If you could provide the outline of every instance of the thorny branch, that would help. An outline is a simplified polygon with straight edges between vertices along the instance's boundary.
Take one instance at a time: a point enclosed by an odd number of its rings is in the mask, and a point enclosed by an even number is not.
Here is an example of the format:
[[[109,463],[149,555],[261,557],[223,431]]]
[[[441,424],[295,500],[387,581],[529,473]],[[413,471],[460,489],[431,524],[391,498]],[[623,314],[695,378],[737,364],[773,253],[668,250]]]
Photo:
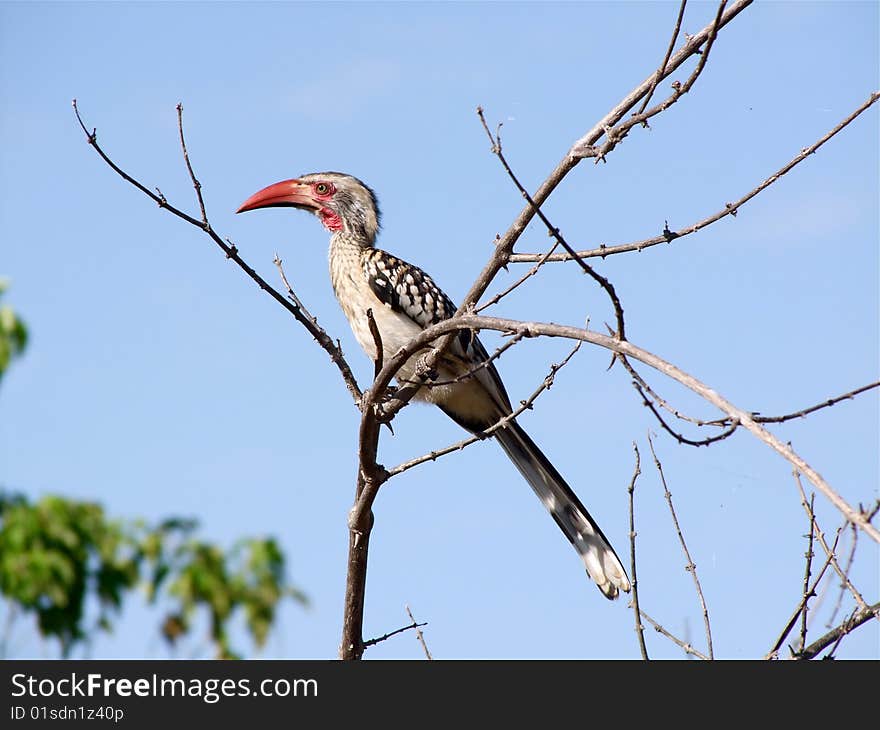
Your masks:
[[[806,611],[809,599],[816,595],[816,589],[832,561],[832,556],[829,554],[821,569],[800,600],[797,606],[772,647],[765,657],[765,659],[774,659],[778,658],[778,652],[784,641],[795,625],[802,612]],[[832,549],[836,549],[838,539],[841,531],[839,529]]]
[[[741,424],[728,418],[709,420],[702,420],[687,415],[671,406],[666,400],[656,393],[624,357],[621,362],[633,378],[633,386],[642,398],[643,405],[649,409],[663,429],[681,444],[699,447],[706,446],[725,439],[732,435]],[[781,423],[798,418],[802,418],[817,411],[835,405],[844,400],[852,400],[858,395],[880,386],[880,380],[828,399],[822,402],[795,412],[780,416],[764,416],[754,410],[751,415],[756,423]],[[725,429],[719,433],[700,440],[690,439],[672,428],[660,414],[655,404],[666,410],[680,420],[687,421],[699,427],[710,426]]]
[[[805,555],[805,570],[803,584],[803,600],[804,608],[801,614],[801,625],[800,648],[806,647],[806,639],[808,624],[808,614],[809,584],[812,562],[814,555],[813,547],[816,524],[814,506],[815,492],[811,496],[809,504],[806,501],[806,496],[801,487],[802,504],[807,512],[809,521],[808,540],[808,546]],[[795,469],[794,474],[798,475]],[[831,557],[830,552],[827,557]],[[800,483],[798,479],[799,488]]]
[[[695,648],[689,643],[683,641],[675,636],[656,621],[648,614],[643,609],[640,612],[641,617],[648,621],[656,631],[669,639],[685,651],[686,654],[691,655],[703,660],[709,660],[707,656]]]
[[[684,84],[677,82],[672,83],[673,93],[662,102],[649,109],[633,115],[624,122],[605,130],[606,142],[597,148],[592,146],[583,148],[579,152],[585,157],[594,157],[597,163],[605,160],[607,154],[619,144],[633,127],[640,124],[644,126],[649,119],[666,110],[690,90],[703,71],[705,67],[711,49],[717,37],[726,5],[728,0],[721,0],[714,21],[709,27],[705,48],[700,53],[700,58],[694,70]],[[656,76],[662,75],[662,70]]]
[[[421,332],[389,359],[375,383],[380,389],[386,386],[397,370],[409,357],[442,336],[464,330],[492,330],[514,334],[522,332],[527,337],[544,336],[580,340],[602,347],[614,353],[635,359],[658,371],[683,385],[723,412],[730,419],[739,421],[744,427],[782,456],[808,478],[814,485],[841,513],[875,541],[880,543],[880,532],[871,523],[867,511],[854,509],[828,484],[826,480],[788,445],[784,443],[754,420],[750,413],[737,407],[713,389],[671,363],[629,342],[581,328],[544,322],[527,322],[496,317],[465,314],[438,323]]]
[[[805,660],[813,658],[830,645],[836,645],[844,637],[852,631],[873,618],[880,617],[880,603],[876,603],[865,608],[856,610],[849,618],[801,651],[793,654],[792,658]]]
[[[828,399],[820,403],[804,409],[788,414],[781,416],[763,416],[756,412],[754,416],[757,423],[781,423],[786,421],[804,417],[819,410],[832,406],[844,400],[851,400],[856,396],[875,388],[880,387],[880,380],[858,388],[843,394]],[[714,425],[714,421],[709,423]]]
[[[659,474],[664,491],[664,496],[667,502],[679,541],[687,562],[685,568],[691,575],[693,580],[702,611],[707,643],[709,659],[714,659],[713,645],[708,611],[704,596],[697,574],[696,567],[685,541],[672,501],[672,496],[667,484],[662,466],[655,451],[650,432],[647,437],[655,467]]]
[[[479,306],[474,309],[475,313],[479,313],[498,303],[501,299],[509,294],[516,289],[530,278],[536,275],[540,269],[550,258],[559,245],[559,241],[554,241],[552,247],[546,252],[541,257],[528,271],[512,284],[496,294]]]
[[[122,178],[170,213],[205,232],[225,254],[227,258],[236,263],[257,285],[290,313],[309,333],[328,354],[338,369],[356,404],[361,400],[361,392],[354,376],[340,349],[312,316],[295,301],[290,301],[270,285],[251,267],[241,257],[236,246],[230,242],[225,241],[211,228],[204,210],[201,189],[192,171],[186,150],[182,129],[182,107],[178,106],[178,117],[181,143],[187,166],[194,184],[202,213],[203,219],[197,220],[169,203],[161,192],[155,193],[119,167],[109,156],[98,143],[96,129],[89,132],[80,115],[75,98],[72,103],[77,120],[87,138],[88,142],[107,165]]]
[[[642,657],[645,661],[649,659],[644,636],[644,627],[641,621],[641,611],[639,605],[636,553],[636,534],[634,519],[634,496],[636,481],[641,472],[640,467],[640,455],[637,444],[633,441],[633,448],[635,455],[635,464],[633,474],[627,490],[629,499],[629,510],[630,568],[632,591],[632,599],[630,604],[633,608],[635,623],[635,628]]]
[[[663,60],[658,69],[651,86],[644,98],[636,114],[640,114],[645,111],[659,83],[662,79],[668,63],[676,44],[681,27],[687,3],[687,0],[681,1],[674,29]]]
[[[473,377],[478,372],[490,366],[493,362],[497,360],[508,350],[523,340],[523,335],[518,335],[510,338],[493,352],[488,359],[476,363],[470,367],[460,375],[445,380],[437,378],[429,381],[424,384],[424,388],[432,388],[449,385],[467,380]],[[412,383],[415,381],[404,380],[401,382]]]
[[[800,495],[802,505],[810,517],[811,529],[810,549],[812,552],[812,537],[815,536],[827,557],[831,560],[831,564],[841,580],[841,586],[849,590],[860,609],[866,608],[866,602],[861,594],[852,583],[848,577],[849,565],[846,570],[841,569],[835,552],[828,546],[823,532],[819,527],[814,515],[812,495],[808,506],[806,500],[806,495],[797,470],[793,470],[793,475]]]
[[[527,203],[534,208],[534,212],[544,224],[549,234],[578,264],[584,273],[588,275],[604,289],[612,303],[615,312],[617,323],[616,336],[621,339],[625,339],[625,324],[622,306],[613,284],[608,279],[597,272],[579,257],[562,235],[559,229],[551,223],[538,204],[536,204],[511,168],[503,153],[500,134],[500,129],[493,135],[487,124],[482,107],[477,107],[477,114],[492,145],[492,150],[504,168],[509,177]],[[548,260],[546,255],[542,261]]]
[[[848,576],[852,567],[858,542],[858,531],[853,524],[849,526],[852,533],[852,542],[846,563],[843,569],[843,574]],[[847,587],[845,583],[841,582],[837,599],[833,610],[827,622],[826,628],[831,628],[839,611],[842,606]]]
[[[539,208],[564,178],[586,155],[584,151],[589,148],[628,112],[643,99],[657,82],[655,71],[624,98],[589,131],[576,141],[535,193],[531,195],[528,203],[504,234],[498,238],[492,255],[461,302],[456,317],[471,312],[480,298],[499,272],[509,262],[514,246]],[[751,4],[752,0],[737,0],[714,21],[692,36],[687,41],[667,62],[663,78],[667,77],[692,56],[699,54],[704,43]],[[453,335],[450,334],[438,340],[429,354],[423,359],[426,371],[430,371],[435,361],[449,345]],[[386,408],[386,414],[394,415],[419,389],[410,385],[397,393],[397,402]],[[375,414],[367,414],[368,419]]]
[[[201,220],[205,231],[210,229],[204,201],[201,189],[201,184],[196,177],[192,166],[190,162],[185,140],[182,115],[183,111],[183,107],[182,103],[178,103],[176,107],[178,122],[178,129],[181,147],[186,167],[194,187],[201,214]]]
[[[633,377],[633,386],[642,398],[643,405],[650,410],[663,429],[673,437],[678,443],[693,446],[707,446],[731,436],[737,429],[740,424],[734,420],[723,432],[705,438],[701,440],[692,440],[671,428],[656,408],[653,401],[646,395],[645,390],[649,391],[657,403],[674,413],[677,417],[692,420],[691,418],[683,415],[668,405],[665,400],[651,390],[637,372],[633,369],[627,361],[622,361]]]
[[[363,642],[364,649],[387,640],[394,636],[409,630],[415,630],[420,635],[420,627],[426,626],[428,623],[417,623],[410,614],[411,623],[407,625],[382,635],[382,636],[370,639]]]
[[[427,659],[432,660],[433,658],[427,646],[424,636],[419,627],[427,624],[417,624],[410,609],[409,605],[405,605],[405,609],[413,624],[416,624],[415,633],[416,631],[416,636],[422,647]]]
[[[661,234],[635,242],[610,246],[603,244],[595,248],[576,252],[579,257],[583,259],[598,257],[604,258],[608,256],[622,253],[635,252],[688,236],[728,216],[736,216],[740,208],[768,187],[779,180],[792,169],[810,156],[880,99],[880,92],[873,92],[865,102],[821,138],[808,147],[802,149],[793,159],[739,199],[726,204],[721,210],[689,226],[673,231],[666,226]],[[530,253],[513,253],[509,258],[509,263],[532,263],[543,259],[546,254]],[[557,253],[546,257],[546,262],[561,262],[573,260],[569,253]]]
[[[765,416],[756,411],[751,412],[754,420],[758,423],[780,423],[804,417],[818,411],[835,405],[845,400],[853,400],[856,396],[880,386],[880,381],[876,381],[839,395],[832,397],[812,406],[794,412],[779,416]],[[634,371],[630,370],[630,374],[634,377],[636,390],[647,400],[643,391],[647,392],[656,403],[679,419],[699,426],[730,427],[734,425],[729,418],[709,420],[703,420],[691,417],[674,408],[660,396]],[[704,442],[693,442],[672,431],[672,433],[680,442],[695,445],[704,445]],[[725,435],[718,435],[706,440],[720,440]]]

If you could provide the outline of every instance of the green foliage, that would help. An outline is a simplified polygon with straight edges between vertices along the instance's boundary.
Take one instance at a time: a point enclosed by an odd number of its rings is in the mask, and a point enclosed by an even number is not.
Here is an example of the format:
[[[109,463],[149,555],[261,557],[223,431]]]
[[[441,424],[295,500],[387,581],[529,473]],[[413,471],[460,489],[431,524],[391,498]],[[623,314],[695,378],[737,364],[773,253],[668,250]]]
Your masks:
[[[26,327],[9,305],[0,305],[0,380],[8,367],[13,357],[20,355],[26,347],[28,336]],[[0,277],[0,298],[8,287],[8,281]]]
[[[63,656],[68,656],[77,643],[88,639],[96,629],[109,631],[125,597],[136,587],[143,584],[152,603],[162,599],[173,604],[160,629],[171,644],[191,632],[192,617],[204,609],[210,618],[210,636],[219,657],[230,658],[237,656],[229,641],[229,623],[240,608],[243,612],[247,629],[256,646],[263,646],[275,615],[278,602],[285,596],[305,604],[304,596],[285,581],[284,556],[274,539],[244,539],[226,553],[218,546],[193,538],[196,525],[192,520],[168,519],[152,529],[141,522],[126,523],[108,520],[100,505],[50,495],[30,504],[24,497],[0,495],[0,593],[18,610],[35,615],[41,636],[59,639]],[[86,624],[87,599],[96,599],[99,613],[94,627]]]
[[[207,609],[210,622],[210,635],[220,658],[237,658],[230,644],[228,633],[229,618],[239,609],[243,610],[247,628],[257,647],[264,644],[275,617],[276,606],[281,599],[287,597],[305,605],[307,601],[304,594],[284,581],[285,558],[275,539],[242,539],[226,553],[214,545],[188,537],[173,544],[175,536],[167,523],[156,534],[161,535],[162,547],[158,550],[149,591],[154,598],[167,582],[167,594],[176,600],[178,608],[168,614],[163,625],[163,634],[172,645],[180,634],[187,631],[193,615],[201,609]]]
[[[65,657],[76,642],[84,638],[83,609],[86,596],[90,593],[97,597],[99,605],[99,625],[109,625],[109,612],[120,607],[124,592],[135,585],[138,575],[137,549],[120,525],[107,521],[99,504],[74,502],[57,497],[45,497],[33,506],[20,496],[0,496],[0,591],[27,612],[35,612],[40,633],[59,638]]]

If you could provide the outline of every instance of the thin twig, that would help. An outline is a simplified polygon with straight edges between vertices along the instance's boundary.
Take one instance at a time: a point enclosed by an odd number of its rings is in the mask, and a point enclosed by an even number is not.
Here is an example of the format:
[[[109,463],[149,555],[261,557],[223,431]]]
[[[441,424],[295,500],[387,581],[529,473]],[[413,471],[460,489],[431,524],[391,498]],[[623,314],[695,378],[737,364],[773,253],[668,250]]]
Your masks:
[[[657,86],[664,76],[666,68],[675,46],[681,27],[685,10],[687,4],[687,0],[681,1],[674,29],[663,60],[657,71],[654,80],[641,105],[636,113],[641,114],[647,107]]]
[[[697,447],[710,445],[727,438],[735,432],[740,424],[728,418],[709,420],[702,420],[687,415],[674,408],[654,390],[631,365],[625,358],[620,361],[634,379],[633,386],[642,397],[643,405],[649,409],[663,429],[676,439],[679,443]],[[844,400],[851,400],[863,393],[880,386],[880,380],[795,412],[780,416],[763,416],[758,412],[752,412],[753,420],[757,423],[780,423],[804,417],[822,409],[830,407]],[[678,419],[692,423],[700,427],[707,426],[725,428],[724,432],[698,440],[690,439],[672,428],[662,417],[655,407],[655,403],[674,415]]]
[[[814,503],[815,493],[811,494],[810,502],[807,505],[803,490],[801,490],[802,498],[802,504],[807,511],[809,520],[808,546],[805,555],[805,569],[803,585],[803,603],[804,607],[801,616],[801,624],[800,647],[806,646],[806,639],[808,624],[807,618],[808,614],[809,584],[812,559],[814,557],[813,546],[813,541],[816,524],[814,508]],[[796,469],[794,473],[797,478]]]
[[[648,441],[655,465],[661,480],[664,491],[664,495],[668,505],[679,541],[687,561],[685,568],[692,576],[702,612],[707,644],[709,659],[714,659],[713,647],[709,615],[703,592],[697,575],[696,566],[689,552],[673,505],[671,493],[668,488],[662,466],[656,454],[650,432],[648,432]]]
[[[633,446],[635,457],[634,471],[628,488],[629,502],[629,530],[630,543],[632,587],[633,597],[631,603],[634,611],[635,627],[643,660],[649,660],[644,635],[644,627],[640,620],[641,614],[639,603],[638,585],[636,567],[636,533],[634,521],[634,495],[636,480],[641,473],[640,468],[640,455],[637,445],[634,441]]]
[[[530,278],[537,274],[540,269],[550,258],[559,245],[559,241],[555,241],[551,247],[528,271],[512,284],[494,295],[486,301],[474,309],[475,313],[479,313],[494,305],[521,285]]]
[[[868,606],[863,597],[848,578],[849,566],[851,562],[848,565],[846,570],[842,570],[837,560],[836,553],[828,546],[823,533],[815,519],[812,508],[812,498],[808,514],[811,516],[811,524],[813,532],[820,545],[825,553],[831,560],[832,567],[838,575],[841,580],[842,589],[847,587],[861,610]],[[797,487],[801,496],[801,502],[806,510],[806,496],[800,479],[800,475],[798,471],[794,469],[793,474]],[[837,542],[835,539],[835,551]]]
[[[428,660],[432,660],[433,658],[427,646],[422,632],[419,627],[426,625],[425,623],[421,624],[416,623],[409,606],[405,605],[406,612],[416,628],[415,629],[417,638],[422,646],[424,652]]]
[[[809,599],[816,595],[816,588],[822,579],[831,562],[830,554],[826,559],[821,569],[806,592],[799,601],[794,611],[777,638],[769,652],[765,655],[764,659],[774,659],[778,658],[778,652],[782,644],[797,622],[802,613],[805,609]],[[834,543],[835,549],[841,531],[839,529]]]
[[[641,616],[648,621],[657,632],[665,636],[676,644],[685,651],[685,653],[703,660],[708,660],[709,658],[690,644],[680,639],[675,636],[656,621],[643,610],[640,611]]]
[[[643,405],[649,409],[663,429],[669,433],[678,443],[696,447],[707,446],[727,438],[735,432],[740,424],[734,420],[727,429],[715,435],[699,440],[693,440],[686,437],[681,433],[676,431],[670,427],[655,407],[653,402],[647,397],[638,381],[634,379],[633,386],[642,398]],[[630,372],[640,378],[633,368]],[[660,404],[665,406],[665,401],[659,399]]]
[[[625,326],[622,305],[613,285],[608,279],[597,272],[579,257],[562,235],[559,229],[550,222],[538,203],[534,201],[511,168],[502,150],[500,131],[496,131],[494,137],[487,123],[482,108],[478,106],[477,114],[492,145],[492,151],[499,160],[508,176],[525,200],[534,208],[534,212],[544,224],[550,234],[559,245],[563,247],[581,269],[604,289],[610,299],[615,312],[617,323],[616,336],[625,340]],[[544,257],[545,262],[550,254]]]
[[[520,401],[520,405],[510,413],[479,433],[441,449],[435,450],[402,463],[388,470],[387,474],[389,478],[428,461],[434,461],[443,456],[463,449],[472,444],[486,439],[515,419],[525,411],[532,409],[534,403],[541,394],[552,387],[557,373],[567,364],[578,350],[582,343],[578,342],[561,362],[552,364],[550,370],[536,390],[524,400]]]
[[[858,541],[858,529],[851,523],[850,527],[852,534],[852,542],[845,566],[843,570],[844,575],[849,575],[853,563]],[[840,588],[836,602],[826,624],[826,628],[831,628],[843,603],[843,599],[847,589],[846,582],[841,581]]]
[[[823,402],[802,410],[781,416],[762,416],[756,412],[754,415],[756,422],[763,423],[781,423],[786,421],[804,417],[812,413],[825,408],[830,407],[844,400],[852,400],[855,396],[875,388],[880,387],[880,381],[877,381],[840,395],[830,398]]]
[[[178,128],[181,146],[184,159],[187,169],[194,187],[201,213],[203,226],[208,230],[209,226],[205,205],[201,189],[201,184],[196,177],[189,159],[188,153],[185,140],[182,116],[183,107],[182,103],[178,103],[176,107],[178,120]]]
[[[420,634],[419,628],[428,624],[426,623],[418,623],[410,616],[412,620],[411,624],[402,627],[375,638],[364,641],[363,643],[364,649],[382,642],[396,635],[409,630],[414,630]]]
[[[283,266],[283,262],[276,251],[273,258],[273,262],[279,270],[280,277],[286,289],[288,299],[294,306],[305,318],[316,326],[318,326],[317,319],[306,307],[292,288],[286,276]],[[337,351],[342,355],[341,347],[337,342],[334,346]]]

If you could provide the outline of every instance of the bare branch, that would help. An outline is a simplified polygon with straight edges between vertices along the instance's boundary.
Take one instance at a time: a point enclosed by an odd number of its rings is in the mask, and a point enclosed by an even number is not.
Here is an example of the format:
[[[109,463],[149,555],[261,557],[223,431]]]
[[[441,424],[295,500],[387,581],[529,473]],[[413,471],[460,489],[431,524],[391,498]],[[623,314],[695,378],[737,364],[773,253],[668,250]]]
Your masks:
[[[184,135],[182,115],[183,107],[182,103],[177,103],[178,128],[182,152],[188,172],[194,187],[201,213],[203,227],[208,231],[209,225],[206,210],[201,189],[201,184],[195,175],[191,164],[189,158]]]
[[[728,418],[709,420],[697,419],[687,415],[672,407],[668,402],[655,392],[625,358],[620,360],[634,379],[633,386],[642,398],[644,406],[650,410],[662,428],[681,444],[699,447],[708,445],[725,439],[734,433],[740,424]],[[878,381],[826,400],[816,405],[782,416],[763,416],[756,412],[751,412],[756,423],[780,423],[802,417],[845,400],[851,400],[858,395],[880,386],[880,381]],[[700,427],[707,426],[725,428],[724,432],[698,440],[693,440],[674,430],[657,411],[654,402],[681,420],[687,421]]]
[[[858,530],[854,525],[850,524],[850,528],[852,533],[852,542],[845,567],[843,569],[844,575],[848,576],[853,563],[858,541]],[[840,587],[836,603],[826,624],[826,628],[831,628],[843,603],[843,599],[847,589],[846,583],[842,581]]]
[[[778,453],[807,477],[822,494],[846,517],[874,540],[880,544],[880,531],[870,523],[865,511],[854,509],[830,486],[824,478],[788,445],[782,442],[755,420],[749,412],[739,408],[708,386],[671,363],[629,342],[588,330],[559,324],[531,322],[468,314],[456,316],[438,323],[421,332],[389,359],[376,381],[380,387],[386,385],[400,366],[413,354],[442,336],[463,330],[493,330],[515,334],[523,332],[526,337],[543,336],[581,340],[640,361],[683,385],[726,414],[728,418],[735,420]]]
[[[409,630],[415,630],[419,636],[421,635],[420,628],[427,625],[427,623],[417,623],[410,614],[411,622],[410,624],[402,627],[378,637],[364,641],[363,643],[364,649],[382,642],[394,636]]]
[[[803,610],[801,613],[801,625],[800,648],[806,646],[806,639],[808,623],[807,618],[808,614],[809,584],[812,560],[814,556],[813,547],[813,538],[816,525],[814,506],[815,492],[811,496],[809,504],[806,501],[806,496],[801,487],[802,504],[807,512],[809,521],[808,542],[808,546],[805,556],[805,571],[803,585]],[[793,472],[797,478],[797,471]],[[800,487],[800,483],[798,479],[798,486]],[[830,557],[830,553],[826,553]]]
[[[687,561],[685,569],[691,574],[702,610],[708,650],[709,659],[714,659],[712,637],[708,611],[696,570],[696,566],[689,552],[673,505],[671,493],[668,488],[662,466],[656,454],[650,432],[648,432],[648,439],[650,450],[664,490],[664,495],[668,505],[679,541]]]
[[[683,96],[688,93],[704,69],[711,49],[717,37],[717,33],[720,28],[727,0],[723,0],[719,5],[714,21],[709,28],[705,47],[700,53],[700,58],[696,67],[684,84],[677,82],[672,83],[673,93],[662,102],[647,110],[633,115],[624,122],[605,130],[606,142],[598,148],[593,147],[588,151],[587,156],[594,157],[597,163],[601,160],[622,141],[633,127],[639,124],[645,126],[648,119],[665,111],[674,104]]]
[[[501,299],[509,294],[538,272],[543,265],[549,260],[553,253],[559,246],[558,241],[554,241],[553,246],[546,252],[541,257],[534,266],[530,268],[527,272],[512,284],[490,298],[474,310],[477,313],[481,312],[499,302]]]
[[[341,660],[358,660],[362,657],[365,647],[363,636],[363,621],[369,546],[369,541],[373,524],[373,515],[371,510],[372,500],[365,510],[358,511],[357,506],[351,510],[349,517],[349,547],[347,566],[346,586],[343,609],[343,628],[339,654]],[[359,437],[359,459],[363,459],[363,451],[370,448],[365,443],[365,439],[372,439],[372,463],[369,470],[365,469],[363,461],[359,461],[359,470],[357,478],[356,502],[364,492],[370,492],[374,497],[382,483],[379,466],[375,464],[375,450],[378,440],[378,424],[375,419],[367,419],[361,418],[362,427]],[[373,431],[365,432],[364,428],[365,420]]]
[[[241,258],[235,245],[223,240],[212,228],[206,219],[202,221],[195,219],[169,203],[159,190],[156,194],[123,170],[111,159],[98,143],[95,129],[89,132],[82,119],[74,98],[73,107],[78,122],[86,136],[88,142],[107,165],[122,178],[170,213],[205,232],[225,254],[227,258],[235,262],[257,285],[290,313],[313,337],[328,354],[340,373],[356,404],[360,402],[362,394],[354,376],[340,349],[311,316],[304,312],[300,305],[288,300],[279,292],[271,286],[250,266]],[[181,107],[178,111],[179,119],[182,112]],[[197,189],[200,201],[201,192]],[[187,156],[187,165],[190,170]]]
[[[709,658],[698,650],[694,648],[691,644],[683,641],[675,636],[651,617],[642,609],[640,613],[642,617],[648,621],[657,632],[665,636],[684,650],[686,654],[691,655],[703,660],[708,660]]]
[[[423,635],[419,627],[427,625],[426,623],[418,624],[415,620],[409,606],[407,604],[405,608],[408,615],[414,624],[417,638],[422,646],[424,652],[428,660],[432,660],[433,658],[427,646]]]
[[[636,564],[636,532],[634,522],[634,494],[636,481],[640,473],[640,455],[637,445],[634,441],[633,446],[635,457],[635,464],[633,474],[628,489],[629,501],[630,543],[632,587],[633,597],[630,605],[634,608],[635,628],[643,660],[649,660],[644,635],[644,627],[641,621],[641,611],[639,605],[639,600]]]
[[[812,497],[808,508],[804,490],[800,478],[800,474],[794,469],[793,475],[801,497],[801,502],[810,517],[812,530],[810,542],[810,547],[812,551],[812,535],[814,534],[827,557],[831,560],[831,564],[841,580],[841,586],[849,589],[860,609],[866,608],[867,604],[863,597],[848,578],[849,564],[846,571],[842,570],[837,560],[836,553],[828,546],[823,533],[819,527],[814,514]],[[802,646],[806,645],[804,640]]]
[[[809,599],[816,595],[816,588],[822,579],[831,562],[831,556],[829,555],[813,582],[807,591],[805,591],[797,606],[772,647],[765,657],[765,659],[774,659],[778,658],[778,652],[785,639],[791,631],[801,615],[806,609]],[[835,549],[841,531],[839,529],[834,543]]]
[[[663,232],[656,236],[638,241],[614,246],[601,245],[596,248],[577,252],[578,257],[585,259],[596,257],[604,258],[611,255],[643,250],[660,244],[667,243],[694,233],[729,215],[735,216],[740,208],[761,192],[781,178],[792,169],[811,155],[880,99],[880,92],[873,92],[864,103],[816,142],[800,151],[793,159],[754,188],[734,202],[728,203],[719,211],[691,225],[676,231],[669,230],[667,226]],[[530,253],[512,253],[508,259],[510,263],[532,263],[541,260],[546,254]],[[550,254],[545,260],[549,262],[560,262],[573,260],[568,253]]]
[[[757,413],[753,414],[757,423],[781,423],[786,421],[804,417],[812,413],[825,408],[830,407],[844,400],[852,400],[856,396],[875,388],[880,387],[880,381],[877,381],[840,395],[830,398],[823,402],[796,412],[781,416],[762,416]]]
[[[804,649],[793,656],[794,659],[811,659],[816,656],[824,649],[830,645],[838,642],[845,636],[855,629],[874,618],[880,617],[880,603],[876,603],[865,608],[856,610],[849,618]]]
[[[656,87],[656,71],[639,85],[585,135],[576,141],[569,152],[569,156],[577,159],[596,156],[595,143],[612,128],[647,95],[652,86]],[[739,0],[730,5],[721,15],[718,23],[714,20],[694,35],[687,36],[686,43],[668,60],[662,78],[667,78],[692,56],[699,54],[704,43],[751,4],[751,0]]]
[[[656,409],[653,402],[646,395],[638,381],[634,381],[633,385],[642,398],[643,403],[653,414],[663,429],[669,433],[678,443],[697,447],[704,446],[726,439],[736,431],[740,424],[735,421],[731,422],[726,419],[731,425],[721,433],[699,440],[692,440],[671,428]],[[663,399],[652,392],[662,406],[672,410],[677,416],[691,420],[690,418],[682,415],[670,408]],[[633,374],[637,376],[636,370],[631,370]]]
[[[670,41],[664,58],[658,69],[653,82],[636,114],[641,114],[646,108],[652,97],[657,86],[664,76],[665,71],[679,35],[687,3],[687,0],[681,1],[676,21]]]
[[[740,424],[728,418],[709,420],[697,419],[687,415],[674,408],[658,394],[648,384],[626,359],[620,359],[623,365],[634,379],[633,386],[642,398],[644,406],[650,410],[662,427],[666,431],[681,444],[699,447],[708,445],[725,439],[734,433]],[[813,406],[782,416],[763,416],[758,412],[751,412],[756,423],[781,423],[786,421],[804,417],[819,410],[832,406],[844,400],[852,400],[858,395],[880,386],[880,380],[826,400]],[[700,427],[707,426],[725,428],[724,432],[699,440],[693,440],[676,431],[664,420],[655,407],[655,402],[677,418],[694,424]]]
[[[496,275],[508,262],[514,246],[535,214],[536,208],[541,206],[562,180],[584,157],[584,150],[591,147],[605,133],[605,129],[615,124],[644,98],[655,83],[656,77],[655,71],[626,96],[582,137],[576,141],[535,193],[531,195],[531,201],[521,212],[505,233],[497,240],[493,254],[460,303],[458,314],[468,313],[486,290]],[[712,32],[717,32],[751,4],[752,0],[739,0],[726,9],[718,24],[712,23],[688,39],[687,43],[669,59],[663,77],[667,77],[689,58],[696,54]]]
[[[511,168],[502,151],[500,132],[496,132],[494,138],[486,122],[482,108],[478,107],[477,112],[483,127],[492,144],[492,151],[500,161],[506,172],[525,200],[534,208],[534,212],[544,224],[549,234],[578,264],[584,273],[588,275],[604,289],[611,301],[615,312],[617,323],[617,337],[625,340],[625,325],[622,306],[614,287],[608,279],[597,272],[580,258],[564,238],[559,229],[550,222],[538,204],[534,202]],[[543,260],[548,260],[546,255]]]

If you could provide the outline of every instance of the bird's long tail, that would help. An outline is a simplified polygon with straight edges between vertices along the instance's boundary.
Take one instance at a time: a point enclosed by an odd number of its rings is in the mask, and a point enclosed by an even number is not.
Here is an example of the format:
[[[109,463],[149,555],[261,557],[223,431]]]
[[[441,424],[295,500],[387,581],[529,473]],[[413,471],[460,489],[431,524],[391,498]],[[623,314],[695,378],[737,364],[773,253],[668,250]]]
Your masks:
[[[528,435],[514,420],[494,434],[509,457],[543,503],[584,562],[588,574],[607,598],[616,599],[620,589],[629,593],[631,586],[620,560],[597,524],[565,481]]]

